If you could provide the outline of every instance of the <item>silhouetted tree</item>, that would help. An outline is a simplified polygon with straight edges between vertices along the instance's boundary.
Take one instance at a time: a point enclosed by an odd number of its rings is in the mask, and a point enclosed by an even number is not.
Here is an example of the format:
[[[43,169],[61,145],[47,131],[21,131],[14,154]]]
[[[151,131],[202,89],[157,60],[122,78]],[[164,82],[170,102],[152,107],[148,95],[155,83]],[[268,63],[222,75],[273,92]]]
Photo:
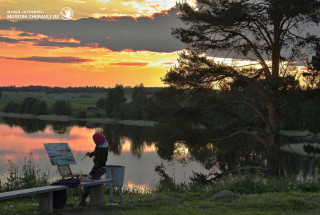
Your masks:
[[[37,115],[44,114],[46,113],[47,109],[47,105],[45,101],[42,101],[36,100],[33,105],[32,108],[32,113]]]
[[[98,99],[96,106],[98,108],[102,110],[104,110],[106,107],[105,102],[106,104],[106,98],[102,98]]]
[[[309,66],[309,71],[311,72],[306,72],[303,74],[310,84],[311,87],[314,88],[319,88],[320,86],[320,41],[319,41],[316,46],[315,49],[315,54],[312,58],[311,61],[308,62]]]
[[[196,88],[213,88],[215,83],[220,83],[220,89],[230,89],[230,85],[236,81],[244,84],[259,94],[266,105],[260,108],[245,100],[237,99],[227,103],[231,105],[237,104],[245,107],[255,113],[252,122],[260,121],[264,127],[248,126],[232,132],[227,136],[214,139],[211,141],[220,141],[240,135],[248,135],[256,139],[265,146],[268,157],[267,167],[269,175],[279,175],[279,112],[282,108],[279,101],[279,94],[296,86],[293,78],[279,66],[288,64],[287,62],[302,56],[302,46],[306,46],[317,37],[300,33],[307,25],[320,23],[320,2],[316,0],[284,0],[280,1],[266,0],[256,1],[242,0],[238,1],[230,0],[216,1],[198,0],[195,9],[187,3],[178,4],[182,13],[180,18],[188,27],[174,29],[173,34],[192,49],[198,52],[220,51],[235,52],[238,58],[243,57],[256,60],[260,65],[262,69],[244,69],[218,64],[211,60],[194,52],[181,54],[178,66],[174,67],[169,71],[164,79],[165,84],[185,89]],[[272,64],[267,64],[268,59]],[[210,108],[212,112],[215,107]]]
[[[109,89],[107,95],[105,105],[106,115],[109,117],[122,118],[122,116],[124,112],[123,105],[126,100],[124,96],[124,92],[123,87],[122,85],[116,85],[115,88],[113,88]]]
[[[26,98],[20,103],[18,109],[17,107],[17,112],[20,113],[32,113],[32,108],[34,104],[36,101],[36,99],[31,97],[28,97]]]
[[[147,119],[155,120],[161,122],[165,122],[170,121],[174,124],[176,120],[175,120],[178,116],[177,117],[177,112],[181,110],[183,101],[183,92],[174,88],[164,88],[154,94],[153,98],[148,100],[146,109],[147,113]]]
[[[128,103],[128,109],[126,112],[126,118],[134,119],[138,120],[145,119],[146,116],[145,109],[147,98],[145,93],[143,84],[138,85],[140,86],[135,86],[133,89],[133,94],[132,92],[131,101],[129,105]]]
[[[19,106],[19,104],[13,101],[11,101],[7,103],[3,110],[5,112],[16,112],[16,111]]]
[[[53,111],[55,114],[62,115],[70,115],[72,111],[71,104],[67,102],[63,101],[56,101],[53,105]]]
[[[80,111],[78,114],[78,118],[83,119],[87,118],[87,115],[86,111]]]

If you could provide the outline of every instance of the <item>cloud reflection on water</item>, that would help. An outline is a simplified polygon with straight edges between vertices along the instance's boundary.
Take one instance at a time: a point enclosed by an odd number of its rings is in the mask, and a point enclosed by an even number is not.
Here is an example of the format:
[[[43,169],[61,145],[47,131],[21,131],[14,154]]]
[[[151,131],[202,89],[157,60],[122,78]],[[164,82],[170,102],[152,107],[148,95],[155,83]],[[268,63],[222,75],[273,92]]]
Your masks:
[[[94,149],[94,144],[92,140],[92,135],[98,130],[102,128],[90,128],[68,125],[66,133],[56,133],[51,125],[46,126],[44,130],[31,133],[26,133],[21,127],[15,126],[11,127],[5,124],[0,124],[0,160],[5,161],[10,159],[20,167],[23,165],[24,159],[32,153],[34,160],[38,162],[40,167],[47,170],[51,170],[54,174],[58,174],[56,167],[51,165],[50,161],[43,144],[50,143],[67,142],[71,149],[77,164],[71,166],[72,173],[88,173],[93,165],[92,159],[87,157],[81,161],[80,160],[84,157],[85,153]],[[205,171],[203,166],[199,163],[195,162],[189,164],[185,166],[178,162],[174,161],[166,161],[160,158],[156,151],[156,145],[144,143],[137,149],[129,138],[126,137],[121,140],[121,154],[115,154],[110,151],[107,165],[122,165],[126,167],[125,180],[129,187],[134,184],[138,186],[150,184],[155,184],[159,177],[155,172],[154,169],[157,164],[164,163],[170,176],[174,176],[179,181],[185,181],[189,175],[192,175],[192,170],[197,171]],[[133,153],[140,153],[140,156],[137,156]]]

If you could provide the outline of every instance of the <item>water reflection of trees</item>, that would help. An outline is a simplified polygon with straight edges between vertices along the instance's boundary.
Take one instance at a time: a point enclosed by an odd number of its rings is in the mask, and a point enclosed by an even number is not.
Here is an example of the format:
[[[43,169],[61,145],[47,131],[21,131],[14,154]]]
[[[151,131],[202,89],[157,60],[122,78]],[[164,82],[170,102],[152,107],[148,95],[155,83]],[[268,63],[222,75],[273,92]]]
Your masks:
[[[25,133],[33,133],[41,131],[45,131],[46,127],[50,125],[51,125],[52,131],[57,134],[64,134],[69,133],[71,128],[74,124],[70,122],[50,121],[52,122],[36,119],[15,118],[4,117],[2,118],[4,122],[5,123],[11,127],[16,126],[21,127]]]
[[[121,154],[122,146],[122,144],[120,144],[123,134],[123,132],[120,127],[121,126],[106,125],[101,127],[103,128],[103,134],[106,138],[108,142],[109,146],[109,151],[113,152],[114,154],[119,155]]]
[[[34,133],[40,131],[44,131],[46,127],[46,122],[41,120],[35,119],[14,118],[3,117],[3,121],[11,127],[16,126],[18,126],[22,128],[24,132],[29,133]]]
[[[105,136],[109,144],[109,150],[113,152],[115,154],[121,154],[123,144],[124,144],[125,140],[127,140],[131,142],[130,151],[131,149],[132,154],[140,158],[142,154],[145,147],[145,146],[149,146],[153,143],[152,142],[150,135],[149,129],[145,127],[135,126],[128,126],[117,124],[109,124],[103,126],[103,133]]]
[[[151,146],[155,144],[158,154],[161,158],[169,161],[175,159],[187,164],[191,160],[196,160],[203,164],[207,169],[216,168],[223,172],[227,172],[236,168],[239,166],[243,167],[248,166],[260,166],[263,162],[263,155],[261,152],[262,146],[256,143],[248,137],[239,137],[235,139],[226,140],[222,142],[210,143],[210,139],[212,139],[212,131],[205,129],[195,129],[191,127],[189,122],[176,121],[175,123],[165,123],[159,124],[152,128],[136,126],[129,126],[117,124],[82,124],[75,122],[69,122],[45,121],[34,119],[3,118],[4,122],[11,126],[19,126],[27,133],[32,133],[45,130],[48,125],[55,134],[65,134],[70,132],[72,126],[77,126],[91,128],[102,128],[102,132],[105,136],[109,144],[109,150],[115,154],[120,155],[126,140],[130,141],[130,150],[133,155],[140,158],[143,153],[146,146]]]
[[[225,140],[223,142],[211,143],[210,142],[212,135],[208,130],[202,129],[192,129],[187,126],[176,126],[172,124],[161,123],[155,126],[152,133],[158,149],[158,153],[161,158],[166,160],[179,159],[179,156],[176,155],[176,148],[181,142],[186,147],[190,157],[198,161],[204,165],[206,169],[212,169],[222,173],[231,171],[240,167],[253,166],[263,166],[264,161],[263,148],[260,143],[255,143],[253,139],[249,137],[241,136],[235,139]],[[185,162],[185,158],[182,158],[182,162]]]
[[[299,179],[301,180],[306,179],[310,179],[314,178],[315,174],[315,172],[320,165],[320,159],[319,155],[309,156],[304,156],[292,153],[285,152],[281,152],[280,163],[281,161],[280,170],[281,174],[285,176],[295,175]]]
[[[103,133],[106,137],[109,144],[109,148],[113,153],[118,155],[121,154],[122,146],[127,139],[131,143],[130,148],[132,154],[140,158],[144,150],[145,146],[152,146],[152,141],[151,136],[149,130],[150,128],[143,127],[137,126],[129,126],[117,124],[109,124],[105,125],[89,123],[80,122],[60,121],[45,121],[37,119],[10,118],[6,117],[2,120],[11,127],[14,126],[18,126],[22,128],[24,132],[29,133],[33,133],[41,131],[45,131],[47,125],[53,133],[58,134],[69,134],[72,126],[76,126],[89,128],[93,128],[102,127]]]
[[[69,134],[72,126],[72,123],[68,121],[69,122],[53,121],[49,123],[52,125],[52,129],[54,133],[59,134]]]

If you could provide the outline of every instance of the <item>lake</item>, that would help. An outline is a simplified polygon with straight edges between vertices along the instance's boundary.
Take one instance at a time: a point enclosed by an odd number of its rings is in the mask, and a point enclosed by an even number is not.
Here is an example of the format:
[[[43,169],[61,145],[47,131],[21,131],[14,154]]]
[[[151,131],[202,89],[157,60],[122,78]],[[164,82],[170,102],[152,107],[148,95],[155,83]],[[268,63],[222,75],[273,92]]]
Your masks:
[[[86,152],[93,151],[95,145],[92,140],[92,136],[96,131],[103,132],[110,145],[109,150],[108,165],[120,165],[125,166],[125,183],[129,185],[139,185],[152,186],[160,179],[155,170],[155,165],[164,164],[167,173],[175,178],[177,182],[181,182],[188,181],[188,177],[192,175],[192,171],[208,173],[203,164],[195,160],[186,163],[184,158],[188,158],[188,154],[187,150],[181,155],[182,157],[168,161],[160,157],[157,152],[157,148],[154,143],[148,140],[147,133],[148,128],[135,126],[111,125],[76,125],[66,122],[47,122],[38,120],[6,118],[4,122],[0,122],[0,153],[2,161],[11,160],[21,168],[25,158],[32,154],[42,170],[50,170],[54,176],[59,176],[56,166],[52,166],[46,151],[44,147],[44,143],[68,143],[72,151],[76,164],[70,166],[73,173],[89,173],[93,165],[92,159],[87,157],[82,160]],[[105,133],[111,134],[107,136]]]
[[[32,154],[41,169],[50,171],[53,177],[59,176],[56,166],[52,166],[44,146],[45,143],[68,143],[72,151],[76,164],[70,166],[73,174],[82,173],[88,173],[93,165],[92,159],[87,157],[82,160],[86,153],[93,150],[95,145],[92,140],[92,135],[97,131],[104,134],[109,143],[109,150],[108,165],[120,165],[125,166],[125,183],[130,186],[141,185],[152,188],[159,180],[159,176],[155,171],[155,166],[162,164],[166,167],[166,172],[178,182],[189,182],[189,178],[195,172],[207,174],[211,171],[219,173],[234,169],[240,166],[244,167],[248,165],[264,165],[266,161],[263,156],[263,149],[252,144],[243,145],[235,143],[236,148],[228,144],[215,145],[207,143],[200,147],[200,143],[188,146],[174,138],[164,129],[160,129],[162,132],[159,139],[155,135],[152,127],[129,126],[114,124],[102,124],[45,121],[32,119],[3,118],[0,124],[0,153],[1,157],[0,174],[5,172],[3,164],[6,160],[11,160],[21,168],[25,158]],[[281,169],[281,174],[285,176],[294,176],[300,179],[315,177],[315,168],[319,168],[320,162],[319,155],[301,153],[290,149],[295,148],[293,144],[288,150],[283,150],[280,155]],[[200,141],[199,138],[190,138],[194,141]]]

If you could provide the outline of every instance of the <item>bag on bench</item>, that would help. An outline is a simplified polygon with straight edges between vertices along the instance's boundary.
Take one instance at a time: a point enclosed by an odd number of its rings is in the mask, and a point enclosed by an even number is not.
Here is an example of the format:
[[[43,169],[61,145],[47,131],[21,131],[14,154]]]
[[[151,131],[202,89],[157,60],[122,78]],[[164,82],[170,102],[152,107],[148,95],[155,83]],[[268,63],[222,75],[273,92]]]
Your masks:
[[[57,191],[53,192],[53,209],[62,209],[65,205],[67,201],[67,195],[66,190],[59,190],[61,191]]]
[[[76,178],[72,178],[70,179],[66,179],[58,180],[58,181],[51,184],[52,185],[59,185],[68,186],[72,188],[77,187],[78,187],[80,183],[80,179]]]
[[[61,209],[65,206],[67,199],[67,195],[66,190],[60,190],[62,191],[57,191],[53,192],[53,208],[56,209]],[[68,186],[74,188],[74,187],[78,187],[80,183],[80,179],[63,179],[61,180],[60,180],[51,184],[52,185],[59,185]]]

